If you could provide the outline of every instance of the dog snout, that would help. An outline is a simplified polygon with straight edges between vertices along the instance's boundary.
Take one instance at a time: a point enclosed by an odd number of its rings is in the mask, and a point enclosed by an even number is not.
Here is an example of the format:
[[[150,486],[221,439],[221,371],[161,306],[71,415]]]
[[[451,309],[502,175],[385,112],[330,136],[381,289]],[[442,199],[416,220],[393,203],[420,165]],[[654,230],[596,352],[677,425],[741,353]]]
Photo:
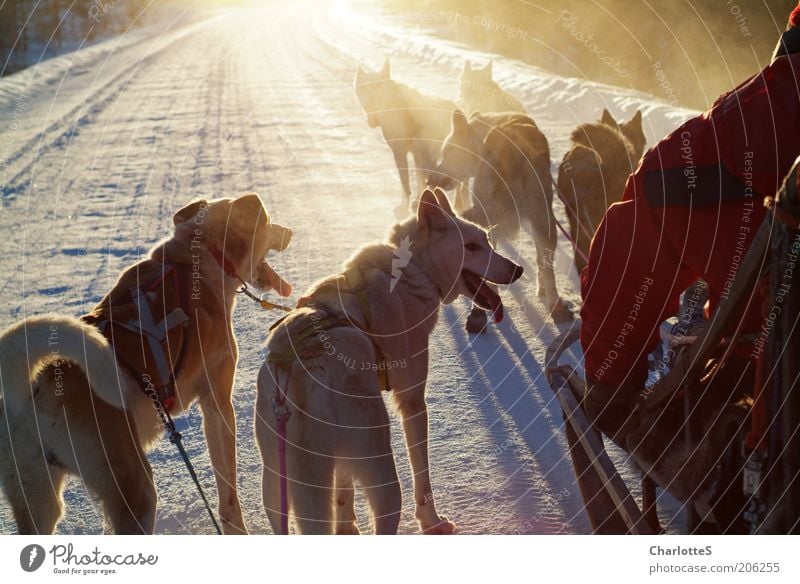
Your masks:
[[[511,281],[512,283],[516,281],[522,276],[524,271],[523,267],[519,265],[515,265],[512,276]]]
[[[291,240],[293,233],[289,228],[274,223],[270,225],[270,242],[269,249],[270,249],[280,252],[284,251],[288,246]]]

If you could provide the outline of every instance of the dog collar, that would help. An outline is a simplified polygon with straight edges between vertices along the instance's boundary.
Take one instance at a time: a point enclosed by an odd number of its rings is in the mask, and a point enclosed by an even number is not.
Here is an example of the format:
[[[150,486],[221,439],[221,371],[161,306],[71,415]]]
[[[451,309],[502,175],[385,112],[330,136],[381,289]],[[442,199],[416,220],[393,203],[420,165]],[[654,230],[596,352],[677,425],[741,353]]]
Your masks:
[[[236,272],[235,266],[216,248],[210,248],[209,251],[214,258],[228,276],[233,279],[239,280],[241,279]]]

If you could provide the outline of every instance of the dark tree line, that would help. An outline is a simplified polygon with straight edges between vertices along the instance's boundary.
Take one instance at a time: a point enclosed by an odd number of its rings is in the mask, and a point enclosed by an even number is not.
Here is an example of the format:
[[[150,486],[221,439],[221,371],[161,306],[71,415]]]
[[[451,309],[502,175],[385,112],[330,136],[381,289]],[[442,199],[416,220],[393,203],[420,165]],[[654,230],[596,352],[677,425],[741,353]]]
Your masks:
[[[155,4],[148,0],[0,0],[0,74],[5,75],[21,69],[42,59],[76,48],[80,45],[123,32],[130,27],[147,21],[153,10],[146,8]]]

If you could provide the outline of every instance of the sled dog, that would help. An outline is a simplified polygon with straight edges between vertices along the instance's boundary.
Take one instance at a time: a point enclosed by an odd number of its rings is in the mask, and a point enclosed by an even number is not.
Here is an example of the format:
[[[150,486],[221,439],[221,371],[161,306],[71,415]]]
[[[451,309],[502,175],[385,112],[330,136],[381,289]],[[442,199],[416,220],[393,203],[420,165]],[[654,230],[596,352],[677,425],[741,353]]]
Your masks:
[[[401,511],[401,494],[389,438],[389,419],[380,390],[389,390],[400,414],[412,467],[417,520],[423,533],[452,533],[454,525],[438,513],[432,493],[428,453],[428,418],[425,397],[428,368],[428,342],[441,306],[463,295],[501,319],[504,305],[489,283],[510,284],[521,276],[522,268],[494,251],[484,229],[455,215],[443,190],[423,192],[415,216],[393,227],[386,243],[366,246],[345,263],[342,273],[317,282],[290,315],[273,328],[267,340],[267,359],[259,374],[256,413],[256,435],[263,461],[263,502],[274,531],[281,534],[282,504],[280,461],[281,436],[275,404],[285,404],[289,417],[285,427],[285,455],[288,507],[299,533],[358,533],[353,508],[353,481],[358,480],[364,490],[372,511],[375,533],[396,533]]]
[[[403,192],[401,201],[396,210],[399,219],[408,215],[410,205],[424,188],[427,176],[435,167],[441,144],[449,130],[451,112],[457,107],[453,102],[424,94],[391,78],[390,64],[388,58],[378,72],[368,72],[359,65],[355,78],[355,92],[367,117],[368,125],[372,128],[380,128],[384,138],[392,152],[399,175]],[[416,181],[416,190],[413,198],[409,175],[409,154],[413,158]]]
[[[550,173],[550,154],[547,139],[528,115],[511,112],[487,114],[475,113],[468,119],[460,110],[454,110],[451,129],[442,147],[440,162],[429,180],[432,185],[448,189],[467,182],[474,176],[473,195],[473,206],[462,213],[465,218],[490,228],[492,237],[509,240],[517,235],[523,226],[530,226],[536,248],[538,272],[538,292],[556,323],[572,319],[571,312],[561,300],[557,291],[553,265],[557,238],[556,228],[552,207],[552,179]]]
[[[627,178],[636,167],[643,153],[646,141],[643,129],[641,112],[637,111],[629,122],[619,123],[605,109],[599,122],[579,125],[571,134],[571,147],[562,160],[557,180],[559,195],[565,206],[570,226],[570,234],[578,249],[588,258],[591,240],[608,207],[621,199]],[[586,264],[581,254],[576,252],[574,260],[579,274]]]
[[[208,450],[217,480],[221,526],[225,533],[246,533],[237,491],[235,425],[232,392],[238,354],[231,321],[236,291],[243,281],[263,290],[272,288],[287,296],[291,289],[265,261],[269,250],[282,251],[288,244],[292,232],[271,221],[258,195],[247,194],[240,197],[193,201],[174,214],[174,234],[154,247],[147,258],[124,270],[114,287],[92,312],[80,319],[54,314],[29,317],[0,332],[0,484],[13,511],[19,534],[52,534],[63,513],[62,491],[68,474],[80,476],[89,492],[101,503],[108,529],[118,534],[153,533],[156,514],[156,483],[145,452],[163,435],[164,427],[154,404],[155,399],[173,416],[196,402],[200,405]]]
[[[501,112],[509,112],[526,113],[523,105],[517,98],[505,91],[493,80],[492,75],[493,63],[491,59],[483,68],[474,68],[469,60],[466,60],[462,72],[459,88],[459,103],[468,115],[477,111],[484,113]]]

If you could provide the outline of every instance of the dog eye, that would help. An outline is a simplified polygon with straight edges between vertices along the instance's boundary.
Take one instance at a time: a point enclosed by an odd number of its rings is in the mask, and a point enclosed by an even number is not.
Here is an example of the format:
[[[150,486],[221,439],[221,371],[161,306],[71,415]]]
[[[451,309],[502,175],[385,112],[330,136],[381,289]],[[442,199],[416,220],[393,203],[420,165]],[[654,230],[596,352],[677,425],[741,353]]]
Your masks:
[[[471,242],[464,245],[465,249],[472,252],[477,251],[478,251],[482,248],[478,244]]]

